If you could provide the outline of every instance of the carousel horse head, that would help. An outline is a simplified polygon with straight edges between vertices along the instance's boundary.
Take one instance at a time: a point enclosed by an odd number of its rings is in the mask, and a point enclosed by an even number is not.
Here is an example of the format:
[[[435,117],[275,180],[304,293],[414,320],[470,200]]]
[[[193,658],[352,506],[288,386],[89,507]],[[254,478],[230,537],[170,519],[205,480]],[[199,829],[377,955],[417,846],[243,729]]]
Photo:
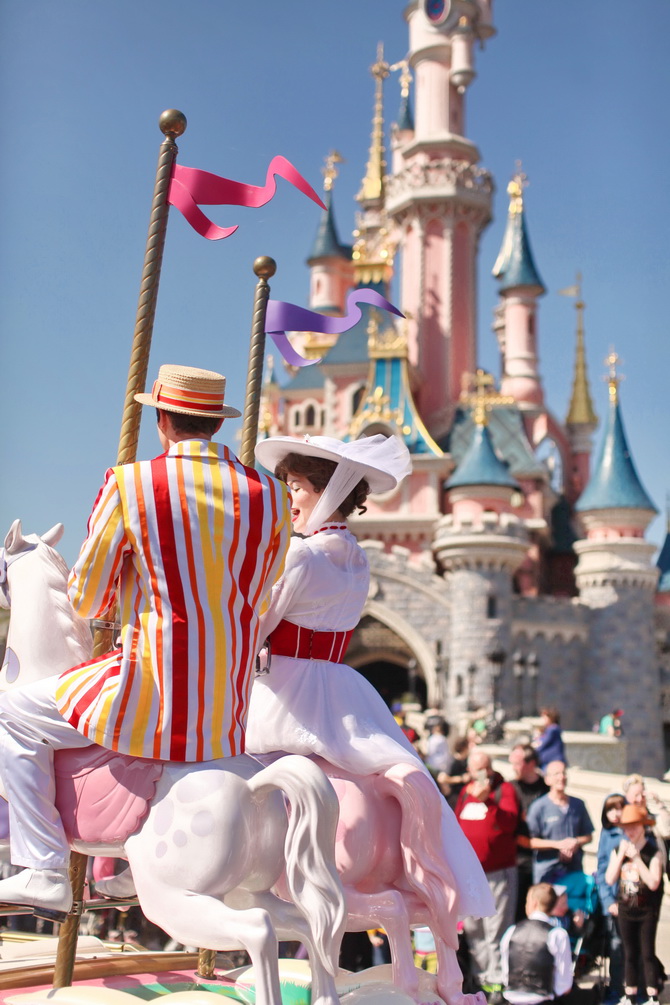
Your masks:
[[[59,523],[42,535],[24,533],[19,519],[13,522],[0,550],[0,606],[12,609],[4,662],[0,674],[0,690],[4,691],[61,672],[89,659],[92,651],[92,639],[88,624],[74,612],[67,598],[67,565],[55,548],[63,533],[63,525]]]

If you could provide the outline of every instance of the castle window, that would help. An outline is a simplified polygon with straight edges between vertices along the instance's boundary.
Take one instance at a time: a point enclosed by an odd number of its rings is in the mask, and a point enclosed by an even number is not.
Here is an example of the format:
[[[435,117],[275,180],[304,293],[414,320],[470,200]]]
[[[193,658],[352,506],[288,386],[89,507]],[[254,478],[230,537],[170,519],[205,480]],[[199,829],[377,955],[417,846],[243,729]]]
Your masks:
[[[301,411],[298,409],[296,409],[293,414],[293,426],[297,428],[301,425],[302,416],[301,415]]]
[[[486,615],[488,619],[492,619],[496,618],[497,614],[497,601],[495,595],[488,595],[487,598],[487,613]]]
[[[365,392],[365,385],[361,385],[352,395],[352,415],[356,414],[362,402],[363,396]]]
[[[308,428],[314,427],[316,418],[316,414],[314,406],[310,404],[306,407],[304,424]]]

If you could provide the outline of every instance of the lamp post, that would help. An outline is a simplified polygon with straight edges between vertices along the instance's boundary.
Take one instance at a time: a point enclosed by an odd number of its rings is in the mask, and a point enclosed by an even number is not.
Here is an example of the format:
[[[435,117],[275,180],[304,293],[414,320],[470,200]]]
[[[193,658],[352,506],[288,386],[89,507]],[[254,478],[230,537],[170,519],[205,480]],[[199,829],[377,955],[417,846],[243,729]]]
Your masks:
[[[537,698],[540,661],[537,653],[531,651],[526,658],[527,671],[531,682],[531,708],[533,716],[538,714],[538,705]]]
[[[513,664],[513,672],[516,688],[516,694],[517,716],[520,719],[523,715],[523,680],[525,669],[528,661],[521,651],[517,650],[512,656]]]
[[[416,698],[416,673],[417,663],[416,659],[412,658],[408,662],[407,666],[408,686],[408,691],[414,701]]]
[[[507,654],[501,647],[497,647],[487,654],[487,659],[491,665],[491,692],[494,718],[497,709],[498,701],[498,682],[502,673]]]
[[[467,703],[468,711],[474,711],[477,706],[474,700],[474,683],[477,672],[477,667],[473,662],[467,667],[468,683],[468,701]]]

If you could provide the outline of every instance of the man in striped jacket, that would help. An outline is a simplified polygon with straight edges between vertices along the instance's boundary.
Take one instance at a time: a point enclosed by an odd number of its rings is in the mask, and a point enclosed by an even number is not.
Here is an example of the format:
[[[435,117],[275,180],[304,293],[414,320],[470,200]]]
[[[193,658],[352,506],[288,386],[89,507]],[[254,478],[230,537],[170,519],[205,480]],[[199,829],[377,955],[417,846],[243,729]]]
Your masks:
[[[239,416],[239,411],[224,404],[225,378],[215,372],[163,365],[151,393],[136,396],[139,402],[158,408],[158,433],[165,453],[155,459],[109,469],[89,520],[87,537],[70,577],[69,596],[76,611],[85,618],[107,617],[116,608],[121,626],[121,648],[60,675],[8,693],[0,698],[0,771],[10,803],[12,863],[26,867],[23,873],[0,882],[0,902],[30,905],[38,916],[61,919],[72,904],[67,868],[69,851],[58,812],[54,807],[53,750],[97,744],[122,753],[162,760],[197,762],[242,754],[248,701],[256,652],[261,608],[283,566],[292,523],[285,484],[242,465],[227,447],[211,442],[226,416]]]

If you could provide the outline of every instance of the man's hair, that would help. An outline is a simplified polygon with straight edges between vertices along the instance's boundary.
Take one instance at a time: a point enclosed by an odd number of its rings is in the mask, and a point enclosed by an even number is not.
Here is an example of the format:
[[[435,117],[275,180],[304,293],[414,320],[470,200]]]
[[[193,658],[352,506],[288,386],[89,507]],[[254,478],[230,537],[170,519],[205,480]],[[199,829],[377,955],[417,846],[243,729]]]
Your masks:
[[[523,759],[525,764],[531,763],[540,764],[536,750],[529,744],[516,744],[513,748],[513,750],[519,750],[523,752]]]
[[[540,911],[548,915],[550,915],[556,904],[558,899],[556,892],[551,884],[547,883],[539,883],[530,887],[528,893],[528,898],[532,898]]]
[[[540,709],[541,715],[546,715],[552,723],[556,724],[560,724],[560,714],[558,710],[553,706],[545,706]]]
[[[280,461],[275,470],[275,476],[285,482],[290,474],[296,475],[307,478],[317,492],[321,492],[329,482],[338,464],[328,459],[304,455],[293,452],[288,454]],[[345,519],[357,508],[360,514],[366,512],[365,501],[370,490],[368,483],[365,479],[361,480],[337,508]]]
[[[457,754],[468,751],[469,750],[470,742],[467,737],[459,737],[454,741],[453,748],[454,753]]]
[[[200,416],[174,412],[167,410],[156,409],[157,415],[157,422],[160,418],[161,412],[165,411],[168,415],[174,430],[180,434],[195,436],[198,432],[210,437],[216,433],[220,418],[207,416]]]

